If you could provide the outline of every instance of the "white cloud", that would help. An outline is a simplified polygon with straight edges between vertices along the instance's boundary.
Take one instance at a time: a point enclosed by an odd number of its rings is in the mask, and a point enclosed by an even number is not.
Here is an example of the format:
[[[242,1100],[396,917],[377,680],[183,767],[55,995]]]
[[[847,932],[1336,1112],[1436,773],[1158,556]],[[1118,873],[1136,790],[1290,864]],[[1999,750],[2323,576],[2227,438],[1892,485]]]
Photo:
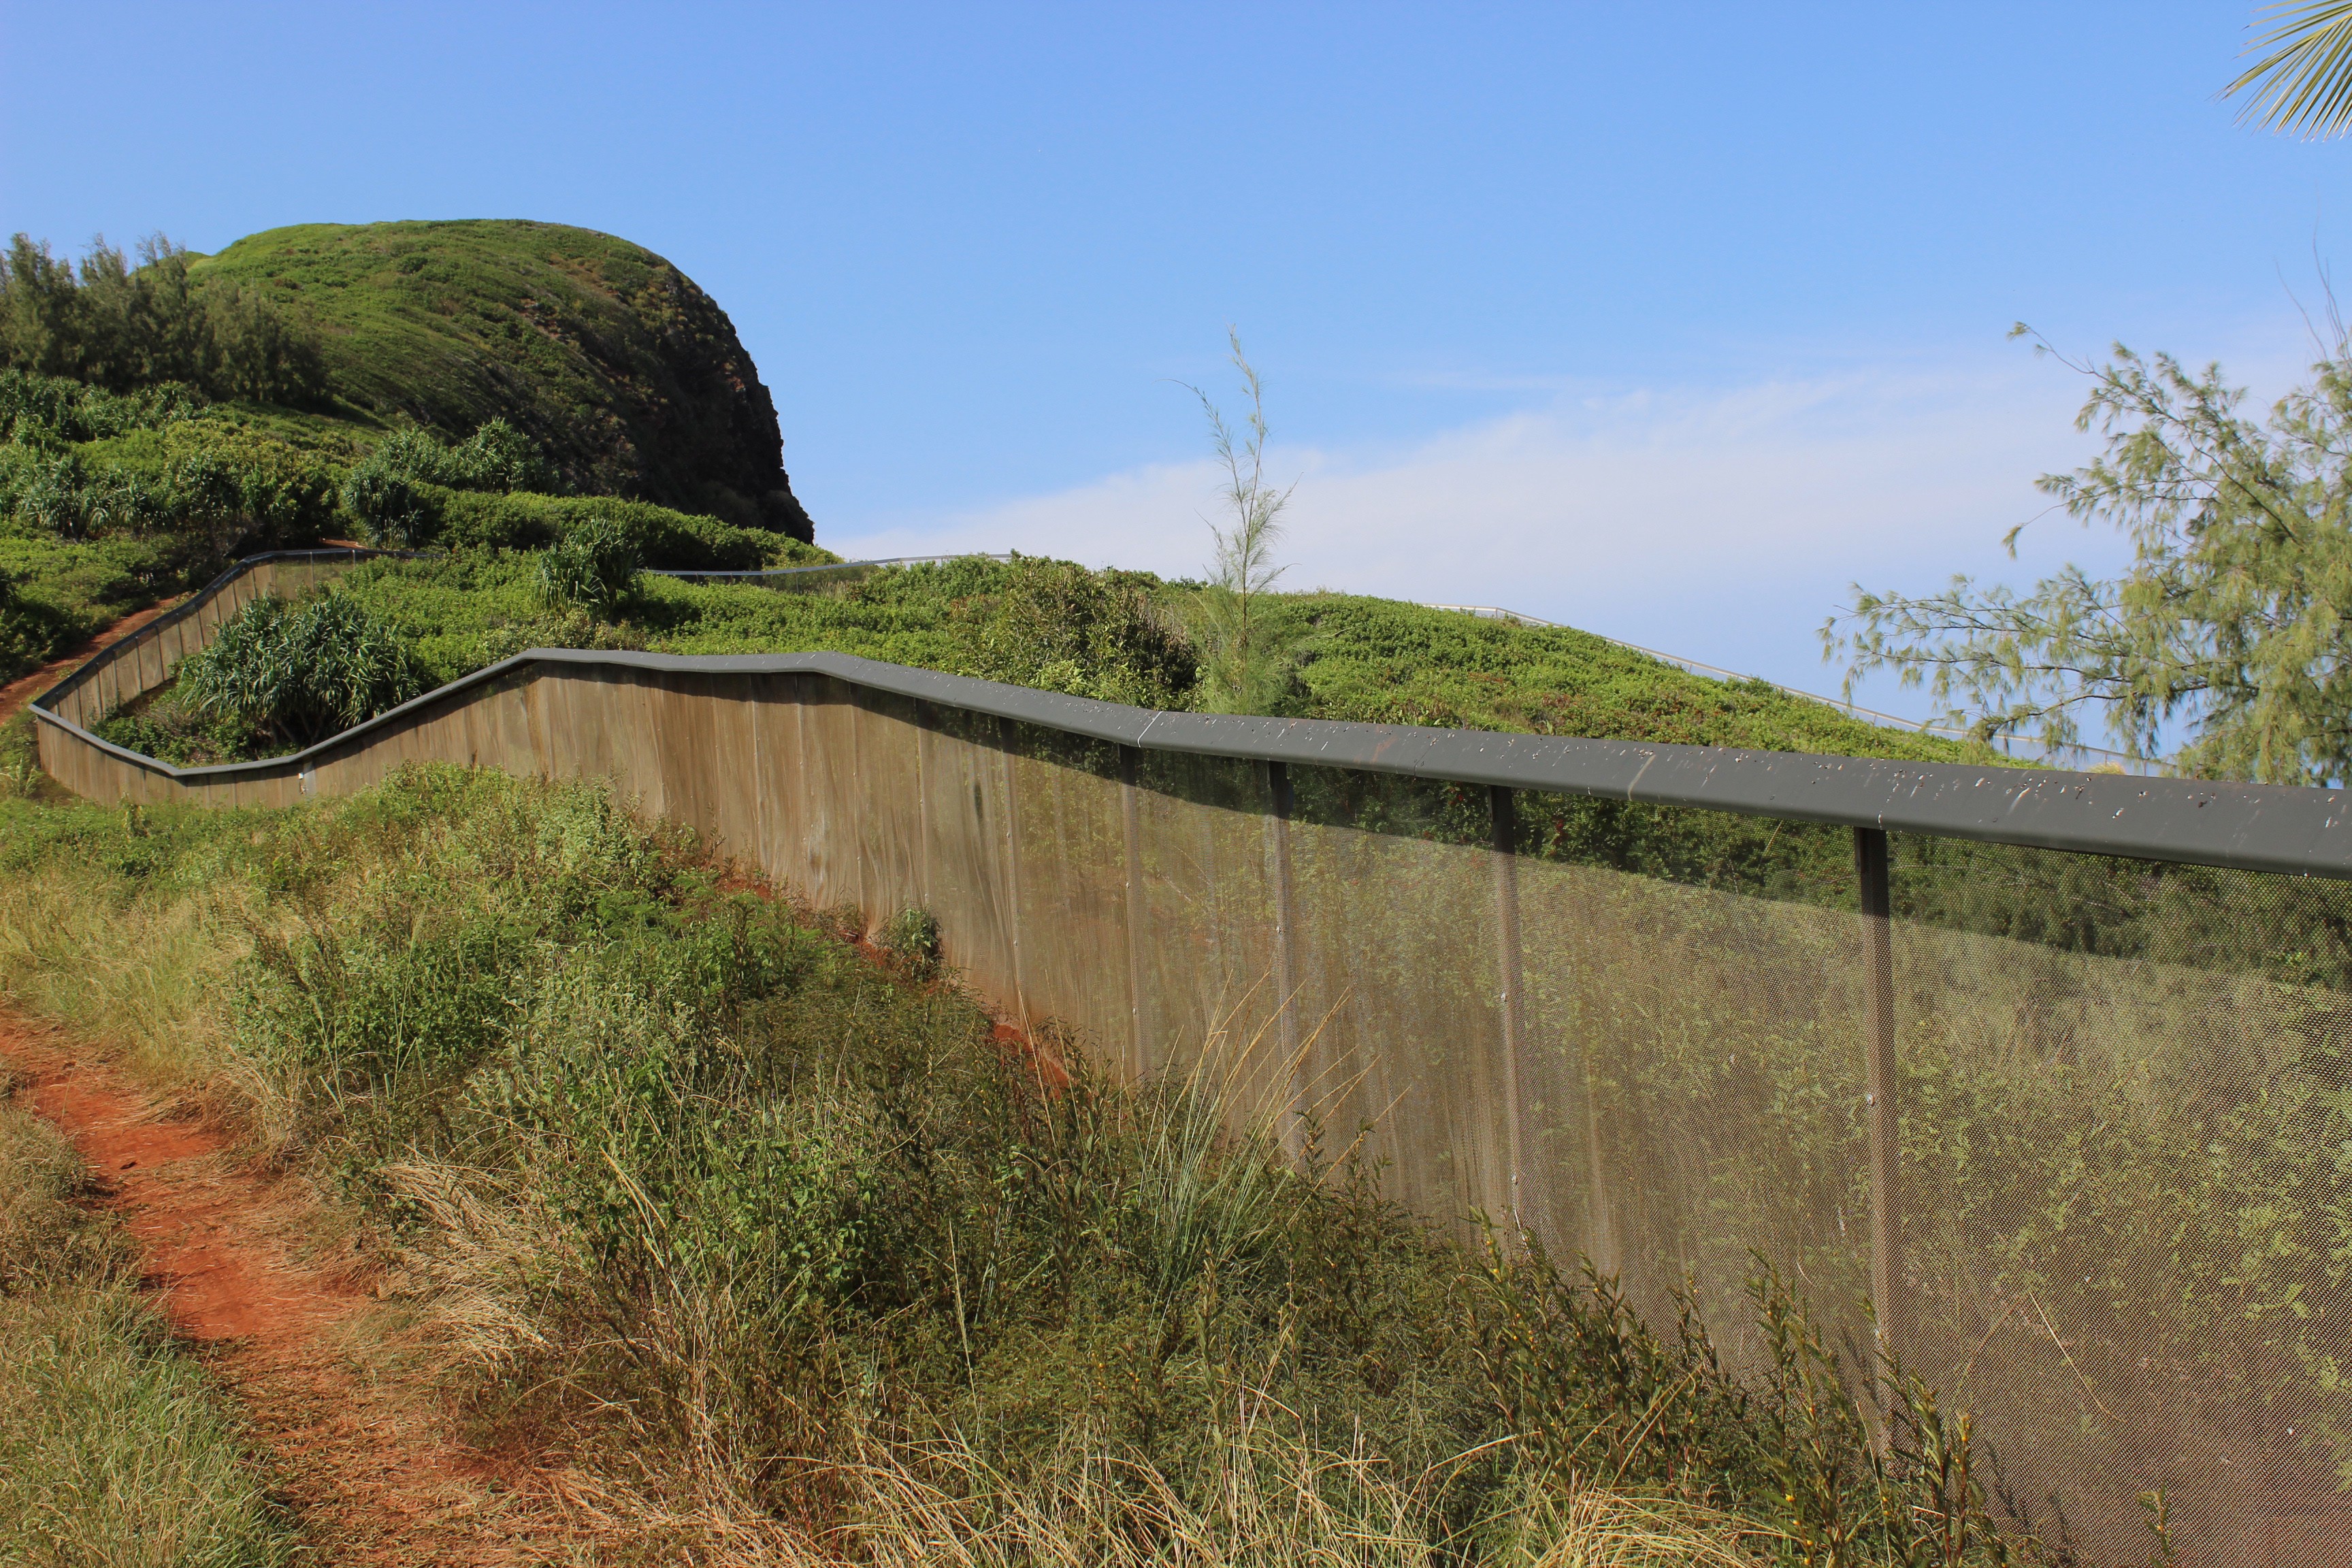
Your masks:
[[[1816,629],[1857,579],[1875,587],[1932,590],[1957,570],[2022,583],[2066,558],[2104,564],[2120,554],[2116,541],[2053,515],[2030,531],[2017,563],[2003,555],[2000,536],[2046,509],[2034,477],[2083,461],[2094,444],[2071,426],[2084,384],[2060,367],[2020,355],[1979,363],[1876,370],[1707,393],[1658,391],[1556,403],[1448,432],[1406,449],[1350,451],[1286,448],[1269,454],[1274,473],[1299,476],[1285,553],[1296,563],[1286,583],[1418,600],[1498,605],[1811,689],[1832,689],[1837,673],[1822,666]],[[1199,574],[1207,555],[1216,474],[1207,462],[1144,468],[1055,493],[828,537],[828,543],[866,556],[1009,548],[1174,574]],[[1919,697],[1878,686],[1864,699],[1901,712],[1925,711]]]

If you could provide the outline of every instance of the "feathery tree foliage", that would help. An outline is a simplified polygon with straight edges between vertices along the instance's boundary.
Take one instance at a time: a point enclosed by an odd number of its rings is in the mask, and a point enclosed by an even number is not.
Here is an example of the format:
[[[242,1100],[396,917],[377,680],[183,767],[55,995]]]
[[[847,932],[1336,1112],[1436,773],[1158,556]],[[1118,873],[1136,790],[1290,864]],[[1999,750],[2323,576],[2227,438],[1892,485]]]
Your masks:
[[[1224,479],[1221,490],[1227,524],[1210,523],[1215,546],[1208,583],[1197,596],[1192,621],[1206,706],[1214,710],[1265,713],[1285,711],[1295,679],[1291,648],[1278,644],[1275,625],[1262,612],[1262,603],[1288,568],[1274,559],[1285,530],[1280,520],[1297,487],[1276,488],[1264,475],[1264,446],[1269,430],[1263,413],[1263,382],[1244,353],[1236,330],[1229,326],[1230,361],[1239,374],[1249,405],[1238,431],[1202,389],[1187,385],[1202,405]]]
[[[200,279],[192,269],[192,255],[159,233],[139,243],[135,268],[121,250],[95,240],[79,267],[52,254],[47,244],[18,232],[0,262],[0,365],[44,375],[68,377],[119,392],[172,383],[188,384],[215,397],[304,406],[318,403],[325,392],[324,366],[310,330],[258,293],[233,280]]]
[[[2054,746],[2079,740],[2078,713],[2104,708],[2108,729],[2133,756],[2155,757],[2179,725],[2189,735],[2171,759],[2187,774],[2322,784],[2352,773],[2352,341],[2336,347],[2260,424],[2239,412],[2245,396],[2214,364],[2194,374],[2168,354],[2146,358],[2118,344],[2105,366],[2074,365],[2095,380],[2076,425],[2105,435],[2105,452],[2088,467],[2039,480],[2072,517],[2116,526],[2135,546],[2131,567],[2110,582],[2071,565],[2023,595],[1956,576],[1947,592],[1920,598],[1856,590],[1850,612],[1822,628],[1827,651],[1849,656],[1848,692],[1861,675],[1891,668],[1906,686],[1927,685],[1981,735],[2035,734]]]

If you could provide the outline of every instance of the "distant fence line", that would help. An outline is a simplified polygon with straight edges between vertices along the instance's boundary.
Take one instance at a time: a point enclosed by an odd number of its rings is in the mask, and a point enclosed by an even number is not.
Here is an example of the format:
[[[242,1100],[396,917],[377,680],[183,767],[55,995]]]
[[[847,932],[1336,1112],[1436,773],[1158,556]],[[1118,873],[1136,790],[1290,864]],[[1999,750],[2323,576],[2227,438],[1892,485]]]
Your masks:
[[[2352,1458],[2352,1398],[2324,1369],[2352,1363],[2352,1291],[2319,1241],[2248,1255],[2234,1228],[2256,1194],[2278,1235],[2321,1236],[2352,1193],[2297,1109],[2352,1056],[2352,960],[2323,943],[2352,913],[2352,797],[2340,791],[1147,710],[828,654],[714,657],[534,649],[290,757],[181,770],[98,740],[89,725],[167,679],[238,604],[322,582],[368,552],[259,557],[35,703],[43,766],[88,797],[259,806],[356,793],[422,760],[604,781],[822,905],[934,913],[948,960],[988,1005],[1034,1027],[1066,1025],[1126,1074],[1184,1070],[1207,1054],[1297,1151],[1314,1128],[1361,1146],[1400,1201],[1451,1222],[1482,1211],[1616,1272],[1646,1311],[1664,1311],[1678,1285],[1734,1360],[1754,1356],[1742,1284],[1759,1254],[1792,1274],[1832,1321],[1974,1409],[2021,1498],[2058,1498],[2081,1542],[2106,1556],[2138,1549],[2138,1493],[2163,1487],[2199,1561],[2273,1568],[2327,1559],[2352,1532],[2336,1467]]]

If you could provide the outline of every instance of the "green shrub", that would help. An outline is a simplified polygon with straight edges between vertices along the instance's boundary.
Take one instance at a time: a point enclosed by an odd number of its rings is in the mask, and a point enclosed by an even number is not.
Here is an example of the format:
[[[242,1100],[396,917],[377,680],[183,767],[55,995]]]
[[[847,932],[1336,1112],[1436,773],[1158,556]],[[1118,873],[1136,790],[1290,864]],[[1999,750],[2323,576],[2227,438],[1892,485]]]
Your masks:
[[[438,495],[438,527],[434,542],[449,548],[545,549],[586,522],[601,521],[622,528],[635,541],[643,565],[659,569],[715,571],[761,570],[774,558],[817,563],[834,559],[821,551],[763,531],[735,527],[713,518],[690,515],[645,502],[597,497],[556,497],[520,491],[501,495],[454,490]]]
[[[434,507],[420,489],[392,468],[370,463],[355,468],[342,484],[340,497],[343,510],[356,519],[368,543],[387,548],[406,548],[424,542],[433,532]]]
[[[593,518],[578,525],[537,559],[536,585],[543,605],[551,609],[577,607],[599,616],[610,616],[635,589],[642,565],[639,543],[625,526],[610,519]]]
[[[65,377],[47,376],[12,368],[0,370],[0,439],[25,442],[80,442],[119,436],[136,429],[157,429],[203,411],[206,400],[193,386],[170,382],[122,395]]]
[[[239,721],[271,741],[297,750],[367,720],[422,693],[432,684],[429,673],[394,629],[346,595],[331,592],[299,607],[274,596],[255,601],[224,625],[213,644],[180,665],[177,686],[183,700],[200,712]]]
[[[1199,667],[1186,633],[1152,599],[1155,581],[1139,574],[1090,571],[1075,563],[1018,556],[993,574],[992,592],[960,601],[955,614],[971,630],[972,672],[983,678],[1144,707],[1180,708],[1195,683]]]
[[[877,939],[877,946],[892,956],[911,977],[926,980],[937,973],[942,959],[941,927],[936,916],[927,910],[910,909],[900,911],[885,923]]]
[[[464,442],[450,447],[430,431],[415,427],[394,434],[377,447],[365,466],[393,473],[413,484],[488,492],[546,489],[553,481],[553,474],[531,441],[502,418],[486,422]]]

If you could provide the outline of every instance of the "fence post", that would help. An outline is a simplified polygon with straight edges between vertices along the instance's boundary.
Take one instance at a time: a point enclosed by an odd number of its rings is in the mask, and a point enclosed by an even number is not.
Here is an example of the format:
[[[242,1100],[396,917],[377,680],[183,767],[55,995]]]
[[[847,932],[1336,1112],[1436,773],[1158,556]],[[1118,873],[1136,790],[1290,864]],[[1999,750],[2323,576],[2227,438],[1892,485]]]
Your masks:
[[[1021,931],[1023,907],[1015,757],[1017,735],[1014,721],[1000,719],[998,725],[1005,794],[1004,815],[1010,899],[1008,924],[1016,1007],[1020,1026],[1025,1032],[1031,1021],[1026,1003],[1025,973]]]
[[[1275,984],[1277,1008],[1276,1037],[1281,1058],[1281,1074],[1288,1090],[1279,1122],[1281,1146],[1295,1163],[1305,1153],[1304,1130],[1300,1124],[1304,1084],[1304,1065],[1299,1059],[1295,999],[1298,984],[1296,958],[1297,921],[1293,884],[1289,827],[1296,800],[1286,763],[1269,762],[1265,764],[1271,805],[1268,826],[1276,926]]]
[[[1145,901],[1140,849],[1138,790],[1140,752],[1133,746],[1120,745],[1118,752],[1126,887],[1126,939],[1131,1030],[1131,1079],[1140,1080],[1149,1070],[1149,1029],[1141,951],[1145,933]]]
[[[933,729],[932,707],[927,699],[915,699],[912,705],[918,805],[918,841],[915,853],[916,878],[921,906],[925,912],[935,915],[931,869],[931,837],[929,791],[929,756]]]
[[[1504,1112],[1506,1120],[1507,1211],[1515,1228],[1526,1228],[1520,1209],[1523,1166],[1523,1122],[1521,1066],[1524,1028],[1523,965],[1516,862],[1517,846],[1515,792],[1508,786],[1491,786],[1492,853],[1497,915],[1497,952],[1503,1060]]]
[[[1878,1363],[1873,1370],[1873,1384],[1879,1391],[1879,1435],[1883,1451],[1890,1436],[1887,1392],[1884,1378],[1887,1358],[1899,1352],[1904,1329],[1897,1080],[1891,930],[1890,844],[1884,829],[1857,827],[1853,831],[1855,866],[1860,896],[1864,986],[1864,1022],[1867,1057],[1866,1105],[1871,1184],[1871,1281]]]

